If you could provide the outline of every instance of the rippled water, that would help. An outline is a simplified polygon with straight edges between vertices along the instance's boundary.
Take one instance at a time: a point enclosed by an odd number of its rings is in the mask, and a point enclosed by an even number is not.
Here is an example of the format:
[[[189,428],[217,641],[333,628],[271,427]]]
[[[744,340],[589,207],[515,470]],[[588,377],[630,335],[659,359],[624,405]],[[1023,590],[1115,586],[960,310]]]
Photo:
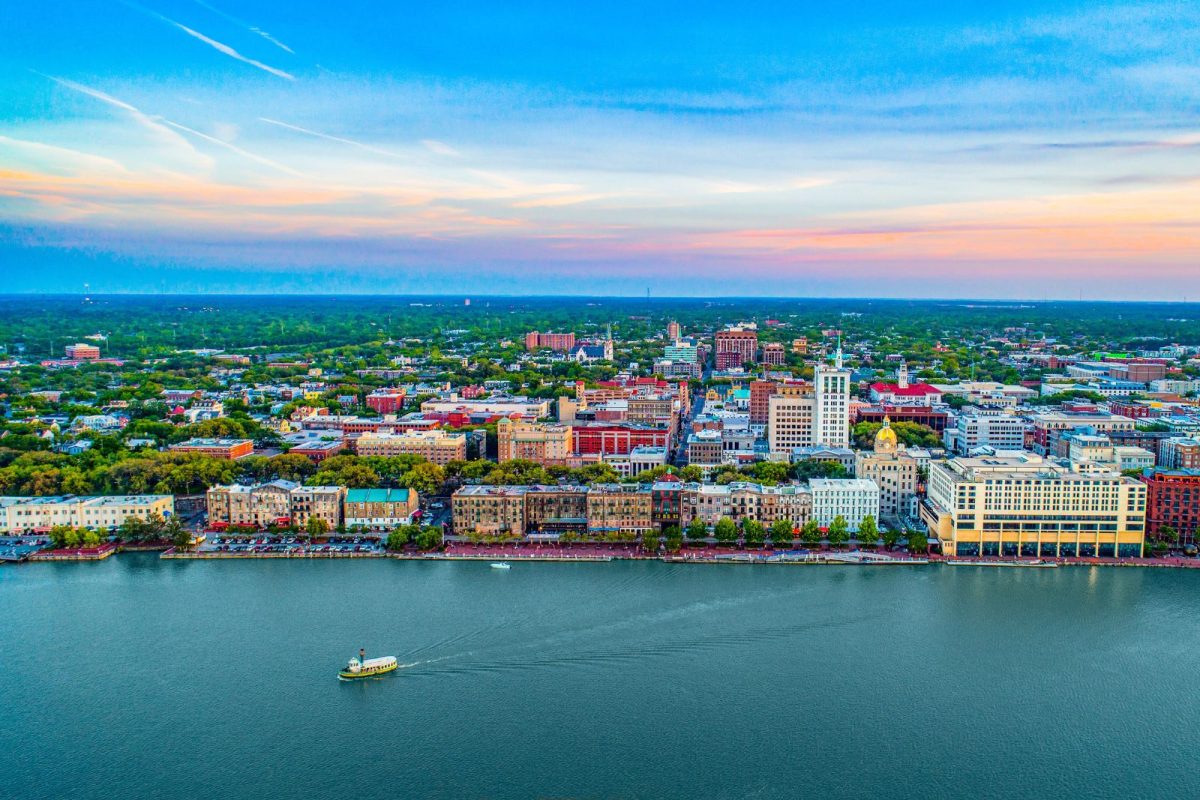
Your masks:
[[[27,565],[0,569],[0,796],[19,798],[412,798],[416,797],[761,798],[821,797],[1176,798],[1200,795],[1200,623],[1200,574],[1182,571],[1086,568],[1022,570],[963,567],[766,567],[667,565],[658,563],[516,564],[506,573],[479,563],[403,563],[391,561],[163,562],[151,554],[128,554],[96,564]],[[372,681],[339,683],[335,671],[363,645],[370,655],[396,654],[406,669]]]

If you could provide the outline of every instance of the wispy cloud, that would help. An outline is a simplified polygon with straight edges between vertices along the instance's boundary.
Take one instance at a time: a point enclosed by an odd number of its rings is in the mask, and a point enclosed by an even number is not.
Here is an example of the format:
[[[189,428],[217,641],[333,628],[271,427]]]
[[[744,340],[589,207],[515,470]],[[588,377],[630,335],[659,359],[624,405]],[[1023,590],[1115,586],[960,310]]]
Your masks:
[[[373,153],[399,159],[405,157],[400,154],[357,141],[320,132],[265,117],[259,117],[259,121],[310,136],[348,145]]]
[[[63,87],[90,97],[108,105],[126,112],[142,127],[166,143],[180,148],[195,156],[199,155],[190,142],[166,125],[162,118],[146,114],[131,104],[99,90],[67,79],[41,73],[35,73],[50,80]]]
[[[252,161],[296,177],[304,177],[303,174],[291,168],[269,159],[250,152],[228,142],[198,131],[170,120],[163,120],[166,124],[174,128],[226,149]]]
[[[200,41],[205,43],[224,54],[269,73],[285,79],[295,81],[295,76],[287,72],[247,57],[230,47],[178,22],[167,20],[171,24]]]
[[[452,157],[457,157],[461,155],[459,151],[452,147],[440,141],[430,139],[426,139],[421,141],[422,146],[435,154]]]
[[[166,16],[141,6],[129,0],[121,0],[124,4],[161,21],[208,45],[219,52],[234,59],[281,78],[291,81],[296,79],[294,75],[242,54],[232,47],[214,39],[200,32]]]
[[[255,34],[279,48],[290,54],[294,54],[292,48],[282,42],[263,29],[248,23],[211,5],[203,0],[194,0],[195,3],[228,21]]]

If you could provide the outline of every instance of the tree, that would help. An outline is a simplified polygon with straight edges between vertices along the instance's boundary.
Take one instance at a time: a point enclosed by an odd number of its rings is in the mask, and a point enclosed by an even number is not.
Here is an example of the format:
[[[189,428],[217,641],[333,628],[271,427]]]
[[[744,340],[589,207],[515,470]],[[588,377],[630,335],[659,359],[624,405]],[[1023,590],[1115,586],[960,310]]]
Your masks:
[[[790,547],[794,540],[794,533],[793,524],[787,520],[778,520],[771,525],[770,532],[770,538],[773,546],[780,548],[785,547]]]
[[[48,533],[48,537],[55,549],[59,549],[72,548],[78,546],[78,535],[72,526],[64,525],[57,525],[52,527]]]
[[[443,537],[441,529],[432,526],[428,526],[421,529],[419,533],[416,537],[416,543],[419,548],[423,550],[432,550],[440,547],[443,542]]]
[[[437,494],[446,479],[444,469],[436,464],[425,462],[413,467],[399,479],[400,486],[414,490],[420,495],[429,496]]]
[[[314,540],[329,533],[329,523],[323,518],[314,514],[309,516],[305,526],[305,530],[310,540]]]
[[[642,548],[648,553],[653,554],[658,551],[660,543],[658,533],[654,531],[646,531],[642,537]]]
[[[413,538],[412,530],[418,526],[398,526],[388,534],[386,541],[386,550],[394,552],[401,551]]]
[[[845,544],[849,538],[849,528],[846,519],[841,515],[837,515],[828,527],[826,534],[827,539],[832,547],[836,548]]]
[[[664,532],[665,543],[668,551],[673,552],[677,552],[682,548],[683,540],[683,534],[678,526],[671,525],[666,528]]]
[[[130,516],[125,519],[117,529],[118,536],[122,541],[134,544],[139,543],[149,538],[149,526],[146,520],[137,516]]]
[[[910,552],[925,555],[928,551],[928,540],[925,534],[919,531],[910,531],[908,535],[908,548]]]
[[[885,547],[889,549],[895,547],[899,540],[899,532],[889,527],[882,530],[882,539]]]
[[[178,549],[186,549],[191,546],[193,539],[191,532],[184,526],[176,516],[171,516],[164,524],[160,534],[160,538],[166,538],[172,545]]]
[[[1179,540],[1179,535],[1178,531],[1174,526],[1168,525],[1163,525],[1158,530],[1158,539],[1163,542],[1169,545],[1175,545]]]
[[[764,543],[766,538],[766,530],[762,524],[756,520],[748,518],[743,521],[743,534],[744,540],[747,546],[761,547]]]
[[[864,518],[860,524],[857,538],[861,546],[875,546],[879,538],[879,531],[874,516],[869,515]]]
[[[736,542],[738,535],[737,525],[730,519],[726,517],[721,517],[716,523],[714,527],[714,535],[719,543],[728,545]]]
[[[810,518],[801,526],[801,540],[808,546],[816,546],[820,544],[822,538],[822,534],[819,523],[814,519]]]
[[[686,535],[689,540],[695,542],[699,542],[705,540],[708,535],[707,526],[701,518],[696,517],[688,525],[686,531]]]

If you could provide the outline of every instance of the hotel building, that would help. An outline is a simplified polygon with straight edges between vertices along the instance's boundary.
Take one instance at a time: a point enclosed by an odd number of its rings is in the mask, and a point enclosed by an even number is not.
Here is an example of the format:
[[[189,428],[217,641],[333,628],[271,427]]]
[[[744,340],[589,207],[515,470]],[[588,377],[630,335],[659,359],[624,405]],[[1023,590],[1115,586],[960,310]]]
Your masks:
[[[1144,483],[1111,472],[1079,473],[1030,453],[1017,455],[961,458],[931,464],[927,497],[921,508],[921,517],[933,536],[941,540],[944,554],[964,556],[987,555],[1059,557],[1090,556],[1141,556],[1146,524],[1147,491]]]

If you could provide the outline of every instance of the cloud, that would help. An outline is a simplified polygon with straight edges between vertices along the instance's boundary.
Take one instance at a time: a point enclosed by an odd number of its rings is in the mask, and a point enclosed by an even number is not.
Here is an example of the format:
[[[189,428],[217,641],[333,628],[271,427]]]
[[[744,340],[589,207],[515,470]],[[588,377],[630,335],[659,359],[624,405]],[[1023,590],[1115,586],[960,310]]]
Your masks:
[[[197,31],[179,23],[163,17],[166,21],[193,37],[209,45],[220,52],[231,57],[269,73],[288,80],[295,81],[295,76],[287,72],[242,55],[232,47],[212,39]]]
[[[266,31],[258,27],[245,22],[211,5],[203,0],[194,0],[195,3],[228,21],[255,34],[279,48],[290,54],[294,54],[294,51],[290,47],[274,37]]]
[[[291,81],[295,81],[295,75],[243,55],[232,47],[205,35],[200,32],[161,14],[143,7],[129,0],[120,0],[126,5],[161,21],[182,31],[192,37],[208,45],[219,52],[230,57],[273,75]]]
[[[128,172],[127,168],[118,161],[105,157],[72,149],[44,143],[13,138],[0,135],[0,148],[5,148],[22,151],[34,157],[44,157],[55,166],[71,166],[101,172],[107,172],[123,174]]]
[[[189,156],[202,158],[206,166],[211,166],[211,162],[196,151],[190,142],[166,125],[162,118],[146,114],[131,104],[99,90],[66,79],[35,72],[63,87],[96,99],[108,105],[126,112],[142,127],[152,133],[157,138],[172,146],[184,150]]]
[[[422,146],[434,153],[440,155],[453,157],[457,157],[462,154],[452,147],[440,141],[430,139],[426,139],[421,141]]]
[[[259,121],[289,130],[311,136],[352,146],[373,153],[399,159],[405,158],[400,154],[350,139],[331,135],[272,119],[264,117],[258,117]]]
[[[227,149],[257,163],[270,167],[286,174],[298,177],[304,177],[303,174],[291,168],[245,150],[221,139],[208,135],[169,120],[163,120],[167,125]]]

